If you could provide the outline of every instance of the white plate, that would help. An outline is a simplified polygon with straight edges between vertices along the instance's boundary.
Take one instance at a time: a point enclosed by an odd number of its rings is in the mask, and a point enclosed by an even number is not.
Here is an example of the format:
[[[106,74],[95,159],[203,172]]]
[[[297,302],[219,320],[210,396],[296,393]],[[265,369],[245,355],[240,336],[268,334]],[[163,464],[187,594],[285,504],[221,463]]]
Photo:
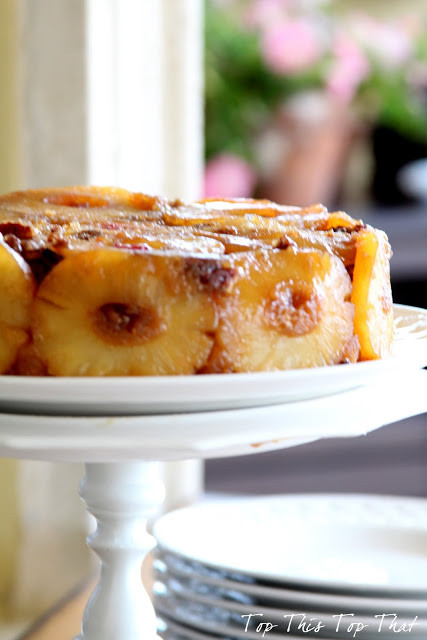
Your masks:
[[[230,409],[288,403],[340,392],[363,385],[407,369],[419,368],[427,364],[427,310],[395,305],[396,334],[392,356],[383,360],[308,369],[258,373],[152,377],[71,378],[0,376],[0,411],[6,412],[13,411],[21,413],[91,415],[133,415],[206,411]]]
[[[383,382],[332,395],[300,402],[224,411],[208,411],[184,414],[112,417],[39,416],[0,413],[0,456],[66,461],[84,461],[159,460],[204,458],[247,454],[293,446],[324,437],[350,437],[363,434],[387,424],[427,411],[427,371],[407,372],[403,379],[397,376]]]
[[[256,606],[249,607],[241,606],[233,607],[227,603],[213,603],[203,602],[194,598],[189,600],[166,593],[154,592],[155,607],[160,615],[193,627],[202,632],[206,631],[234,637],[256,637],[256,629],[260,623],[274,625],[272,638],[288,638],[290,633],[296,635],[302,631],[306,637],[334,637],[338,640],[343,638],[356,637],[360,640],[372,640],[377,637],[390,639],[390,633],[395,634],[389,624],[394,623],[401,629],[406,628],[408,633],[413,640],[425,640],[427,632],[427,620],[414,615],[409,618],[398,616],[392,611],[380,611],[370,616],[365,616],[353,611],[344,611],[334,615],[327,612],[283,610],[274,610]],[[262,628],[258,633],[258,637],[262,637]],[[356,636],[352,636],[356,630],[356,624],[358,628]]]
[[[159,619],[158,632],[164,640],[219,640],[217,635],[212,635],[205,633],[200,629],[192,628],[180,623],[176,620],[169,617],[166,612],[163,611]],[[234,634],[223,630],[221,635],[220,640],[239,640],[244,638],[246,640],[260,640],[260,635],[262,640],[262,633],[258,633],[249,631],[244,632],[240,637],[233,628]],[[301,636],[297,636],[286,633],[286,635],[274,635],[275,640],[301,640]],[[321,640],[327,640],[323,635]],[[213,630],[218,632],[217,627]]]
[[[170,591],[191,599],[192,594],[207,595],[212,599],[251,604],[259,604],[271,607],[291,608],[328,611],[334,613],[344,611],[357,611],[364,614],[392,610],[401,614],[414,614],[427,617],[427,601],[426,597],[414,598],[396,598],[391,593],[389,598],[349,594],[338,592],[312,591],[304,589],[265,584],[247,581],[247,576],[235,575],[234,581],[229,573],[219,571],[215,572],[204,565],[186,560],[180,556],[163,552],[157,547],[153,570],[155,578],[166,586]]]
[[[254,612],[258,614],[254,621],[266,620],[276,625],[276,630],[282,629],[287,632],[296,631],[299,624],[303,619],[319,622],[323,625],[323,632],[331,636],[335,634],[339,636],[349,633],[347,626],[357,620],[358,625],[363,625],[357,635],[359,639],[374,636],[386,630],[388,621],[394,621],[393,615],[398,619],[398,626],[409,628],[414,621],[416,622],[410,636],[421,636],[424,640],[427,633],[427,617],[419,610],[406,614],[398,609],[392,599],[385,608],[379,604],[368,613],[361,611],[355,607],[338,608],[335,604],[332,608],[314,609],[299,603],[293,606],[285,605],[265,605],[254,602],[249,602],[243,598],[241,602],[219,598],[214,594],[180,590],[172,581],[173,588],[168,584],[156,582],[153,589],[154,596],[168,605],[170,616],[174,614],[174,609],[182,609],[187,606],[201,606],[201,617],[204,618],[203,611],[216,609],[221,617],[229,615],[231,621],[241,621],[242,616],[247,616]],[[384,614],[384,619],[376,617]],[[344,614],[341,619],[339,614]]]
[[[427,501],[422,499],[338,494],[334,495],[301,495],[252,498],[203,504],[169,513],[158,520],[154,527],[154,534],[161,547],[186,558],[228,571],[241,573],[256,579],[280,583],[283,587],[289,582],[309,588],[336,589],[349,593],[360,592],[407,597],[415,594],[427,596]]]

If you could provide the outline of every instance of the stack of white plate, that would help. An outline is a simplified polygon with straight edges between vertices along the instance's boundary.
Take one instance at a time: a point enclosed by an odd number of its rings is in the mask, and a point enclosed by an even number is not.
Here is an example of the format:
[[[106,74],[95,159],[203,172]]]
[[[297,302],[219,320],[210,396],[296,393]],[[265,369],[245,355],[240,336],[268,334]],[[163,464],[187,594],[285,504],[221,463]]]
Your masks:
[[[160,636],[166,640],[250,639],[270,637],[274,640],[298,638],[360,639],[408,637],[412,640],[424,640],[427,636],[427,499],[337,494],[330,495],[316,494],[235,499],[204,503],[168,514],[157,521],[153,530],[158,543],[154,568],[156,581],[154,589]]]

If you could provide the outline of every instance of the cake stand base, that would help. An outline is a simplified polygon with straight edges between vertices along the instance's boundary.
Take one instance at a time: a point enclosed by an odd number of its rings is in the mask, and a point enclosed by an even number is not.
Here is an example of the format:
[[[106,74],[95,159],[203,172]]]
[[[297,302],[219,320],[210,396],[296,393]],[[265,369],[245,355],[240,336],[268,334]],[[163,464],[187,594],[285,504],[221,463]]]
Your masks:
[[[81,634],[74,640],[136,640],[156,638],[156,616],[149,596],[143,586],[141,578],[141,566],[144,558],[154,545],[154,540],[147,532],[147,520],[158,512],[164,497],[164,488],[160,478],[160,470],[157,462],[132,462],[128,463],[91,463],[85,465],[85,475],[80,486],[80,495],[87,509],[97,520],[97,529],[86,541],[99,557],[101,566],[99,582],[89,600],[83,617]]]
[[[379,384],[356,388],[333,395],[291,403],[238,409],[195,412],[168,414],[132,416],[88,416],[71,414],[65,415],[21,414],[18,404],[14,413],[0,413],[0,456],[57,461],[86,462],[86,474],[81,485],[80,494],[88,509],[97,521],[97,530],[87,541],[101,559],[101,573],[99,583],[89,601],[84,615],[80,640],[151,640],[156,637],[156,619],[150,600],[142,585],[140,564],[154,542],[147,532],[147,519],[159,512],[164,492],[159,476],[157,461],[194,459],[254,453],[298,445],[306,441],[329,437],[350,437],[363,434],[389,423],[427,411],[427,371],[403,371],[400,376],[385,379]],[[75,409],[79,414],[80,404]]]

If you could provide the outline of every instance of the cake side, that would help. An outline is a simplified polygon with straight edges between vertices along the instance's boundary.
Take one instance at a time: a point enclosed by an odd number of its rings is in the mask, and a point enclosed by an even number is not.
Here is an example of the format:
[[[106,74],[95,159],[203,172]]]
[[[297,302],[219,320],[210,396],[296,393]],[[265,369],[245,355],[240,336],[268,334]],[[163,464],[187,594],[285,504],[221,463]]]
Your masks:
[[[103,375],[178,375],[278,370],[338,364],[385,357],[389,353],[393,335],[393,314],[389,270],[391,251],[385,234],[342,212],[329,212],[321,204],[303,209],[254,200],[210,200],[189,204],[108,187],[70,187],[41,190],[28,190],[0,196],[0,374],[72,376]]]

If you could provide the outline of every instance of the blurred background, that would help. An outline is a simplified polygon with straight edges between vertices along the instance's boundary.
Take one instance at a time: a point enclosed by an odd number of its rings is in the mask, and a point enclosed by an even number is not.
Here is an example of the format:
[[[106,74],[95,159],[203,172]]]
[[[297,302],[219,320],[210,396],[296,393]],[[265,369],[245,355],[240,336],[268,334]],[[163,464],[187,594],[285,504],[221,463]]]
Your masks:
[[[408,163],[427,156],[427,5],[416,0],[365,1],[303,0],[206,0],[205,96],[206,100],[206,159],[205,190],[207,195],[242,196],[268,196],[274,200],[299,205],[320,201],[332,207],[370,203],[393,206],[413,199],[399,177],[399,170]]]
[[[206,166],[204,178],[205,195],[264,197],[286,204],[306,205],[321,201],[331,208],[342,208],[387,232],[393,248],[392,281],[394,302],[427,307],[427,110],[427,4],[421,0],[206,0],[205,108]],[[421,416],[354,440],[329,440],[298,448],[246,458],[226,459],[206,462],[206,481],[208,490],[264,493],[290,491],[351,491],[427,495],[427,416]]]
[[[387,232],[393,248],[392,282],[395,301],[427,308],[427,2],[421,0],[155,0],[0,0],[0,191],[77,183],[119,185],[127,188],[189,199],[199,196],[264,197],[288,204],[307,205],[321,201],[331,208],[342,208]],[[70,465],[0,460],[0,622],[38,614],[86,574],[91,563],[82,537],[89,524],[75,491],[83,469]],[[205,485],[208,492],[265,493],[316,491],[344,491],[427,496],[427,416],[421,416],[356,439],[333,439],[273,453],[209,461],[205,464]],[[202,486],[200,465],[189,467],[188,477],[180,465],[170,468],[169,487],[177,487],[187,477],[187,497],[195,498]]]

